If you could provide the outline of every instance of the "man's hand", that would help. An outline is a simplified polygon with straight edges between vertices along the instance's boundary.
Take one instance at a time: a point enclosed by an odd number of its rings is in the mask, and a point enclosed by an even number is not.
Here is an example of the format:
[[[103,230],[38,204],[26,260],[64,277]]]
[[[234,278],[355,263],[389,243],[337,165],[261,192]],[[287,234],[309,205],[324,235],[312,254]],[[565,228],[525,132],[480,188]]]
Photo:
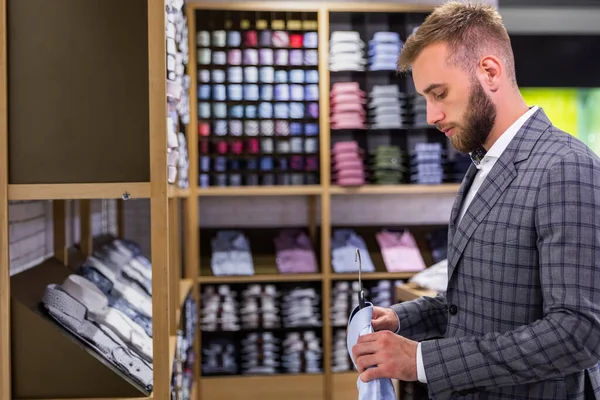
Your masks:
[[[398,329],[398,316],[393,310],[389,308],[377,307],[373,307],[372,321],[371,323],[373,330],[378,331],[386,330],[394,332]]]
[[[382,331],[360,336],[357,342],[352,349],[354,359],[359,369],[360,377],[363,382],[368,382],[374,379],[383,378],[397,379],[406,382],[417,381],[418,378],[417,373],[416,356],[418,343],[407,339],[392,332],[388,331]]]

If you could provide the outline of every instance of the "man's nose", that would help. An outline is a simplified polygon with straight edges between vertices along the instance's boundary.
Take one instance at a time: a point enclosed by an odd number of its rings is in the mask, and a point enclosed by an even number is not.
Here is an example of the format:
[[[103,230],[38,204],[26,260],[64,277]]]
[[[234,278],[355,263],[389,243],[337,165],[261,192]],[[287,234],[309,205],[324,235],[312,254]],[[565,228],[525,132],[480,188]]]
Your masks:
[[[434,125],[438,122],[443,120],[444,116],[444,115],[440,108],[433,105],[429,102],[427,102],[427,120],[428,124],[433,125]]]

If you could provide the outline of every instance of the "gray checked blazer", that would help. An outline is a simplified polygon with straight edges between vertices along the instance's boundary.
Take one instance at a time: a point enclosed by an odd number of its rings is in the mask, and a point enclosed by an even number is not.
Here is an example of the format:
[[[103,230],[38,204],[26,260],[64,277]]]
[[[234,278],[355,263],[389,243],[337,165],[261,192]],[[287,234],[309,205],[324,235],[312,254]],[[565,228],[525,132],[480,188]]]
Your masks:
[[[426,297],[392,306],[400,320],[400,335],[420,342],[429,393],[432,399],[462,398],[467,399],[600,399],[600,192],[600,159],[580,141],[552,125],[540,108],[526,121],[492,169],[460,222],[456,224],[462,202],[477,171],[474,165],[470,167],[462,183],[451,214],[448,241],[448,289],[434,298]],[[587,375],[595,396],[584,396],[584,380]]]

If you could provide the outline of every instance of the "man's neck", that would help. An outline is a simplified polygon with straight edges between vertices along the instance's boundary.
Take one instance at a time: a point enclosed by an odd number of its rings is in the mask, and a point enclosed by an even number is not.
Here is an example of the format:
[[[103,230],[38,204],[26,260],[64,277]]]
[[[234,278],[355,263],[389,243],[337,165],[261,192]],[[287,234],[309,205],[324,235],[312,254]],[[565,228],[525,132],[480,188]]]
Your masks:
[[[483,147],[488,151],[502,134],[516,121],[529,110],[529,108],[519,93],[514,96],[512,96],[504,101],[497,104],[496,121]]]

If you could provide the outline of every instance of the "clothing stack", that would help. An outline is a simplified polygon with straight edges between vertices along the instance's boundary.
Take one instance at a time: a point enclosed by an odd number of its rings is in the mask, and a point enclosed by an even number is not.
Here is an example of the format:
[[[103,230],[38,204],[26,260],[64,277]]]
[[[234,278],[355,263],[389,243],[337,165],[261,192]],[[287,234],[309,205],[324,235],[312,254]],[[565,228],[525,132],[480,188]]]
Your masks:
[[[459,153],[455,153],[454,158],[451,164],[452,166],[450,181],[454,182],[459,183],[463,180],[465,175],[472,163],[471,158],[467,155]]]
[[[41,301],[47,314],[65,329],[65,333],[72,335],[84,343],[100,357],[120,370],[146,389],[152,391],[153,384],[152,309],[151,285],[152,281],[151,264],[141,253],[139,246],[130,242],[114,239],[100,249],[97,253],[88,257],[77,270],[77,274],[71,274],[60,284],[51,284],[46,287]]]
[[[373,264],[368,250],[363,238],[354,231],[350,229],[334,229],[331,242],[332,254],[332,267],[336,273],[345,273],[358,272],[358,264],[355,260],[357,248],[360,252],[362,272],[374,272],[375,268]]]
[[[284,274],[317,273],[317,261],[311,241],[307,234],[299,230],[288,229],[280,231],[278,235],[274,238],[274,243],[276,254],[276,263],[279,273]]]
[[[330,95],[331,107],[331,129],[339,130],[340,129],[366,129],[366,114],[365,110],[366,96],[365,92],[361,90],[357,82],[338,82],[333,84]]]
[[[394,32],[389,32],[381,31],[375,33],[369,43],[368,53],[369,59],[369,70],[376,71],[384,70],[393,71],[397,71],[397,63],[399,54],[403,45],[403,44],[398,33]]]
[[[369,94],[369,102],[368,106],[369,110],[370,126],[371,129],[398,129],[404,127],[403,104],[405,100],[405,94],[400,91],[398,85],[391,84],[389,85],[374,85],[372,90]]]
[[[241,293],[242,299],[240,312],[242,325],[243,329],[273,329],[281,327],[277,303],[279,294],[275,285],[269,284],[262,285],[260,284],[252,284]]]
[[[404,175],[406,171],[402,154],[398,146],[388,145],[381,145],[376,148],[375,153],[372,159],[371,168],[372,183],[377,184],[386,185],[401,184],[404,180]]]
[[[306,287],[297,287],[288,291],[283,295],[281,303],[281,314],[284,328],[317,327],[322,325],[320,313],[320,296],[314,288]]]
[[[202,375],[230,375],[238,373],[237,352],[235,342],[234,340],[225,338],[208,338],[203,339],[202,360]]]
[[[288,332],[284,340],[283,344],[282,365],[284,372],[297,374],[304,373],[322,373],[322,347],[319,339],[316,335],[314,331],[306,331],[302,333],[298,332]]]
[[[373,286],[369,287],[369,301],[373,304],[380,307],[390,307],[394,302],[394,286],[390,280],[380,280]]]
[[[350,358],[348,354],[346,332],[346,328],[341,329],[336,329],[333,336],[332,357],[332,371],[336,373],[349,371],[353,369],[353,365]],[[347,320],[348,316],[346,316],[346,324]]]
[[[232,291],[229,285],[222,284],[216,288],[213,286],[206,286],[203,291],[200,304],[202,309],[201,314],[201,330],[214,332],[217,331],[236,331],[240,330],[239,318],[238,314],[239,304],[236,299],[237,292]]]
[[[427,110],[426,101],[425,97],[419,96],[415,96],[412,101],[413,126],[420,127],[430,126],[427,120]]]
[[[333,287],[331,301],[331,325],[335,327],[346,327],[348,320],[349,313],[358,305],[358,299],[357,294],[360,289],[360,287],[357,281],[351,283],[346,281],[337,281]]]
[[[252,256],[248,239],[241,232],[234,230],[220,230],[217,234],[211,241],[212,252],[211,263],[212,272],[215,276],[232,275],[254,275],[254,266]]]
[[[332,184],[342,186],[357,186],[365,184],[366,179],[365,175],[364,156],[364,152],[355,141],[344,141],[335,143],[331,152],[332,158],[332,166],[331,168]]]
[[[275,337],[272,332],[262,332],[258,333],[250,333],[246,335],[242,341],[242,374],[249,375],[272,374],[277,373],[280,365],[279,359],[280,349],[280,340]]]
[[[418,184],[441,184],[444,178],[443,163],[444,159],[443,154],[443,149],[441,143],[420,143],[415,146],[413,156],[411,162],[411,183]]]
[[[336,31],[331,33],[330,42],[330,50],[329,67],[330,71],[364,71],[366,63],[365,56],[365,42],[360,38],[360,34],[355,31]]]
[[[380,247],[384,263],[388,272],[417,272],[426,268],[422,255],[418,247],[414,237],[407,229],[403,232],[395,232],[384,230],[376,234],[376,239]]]

